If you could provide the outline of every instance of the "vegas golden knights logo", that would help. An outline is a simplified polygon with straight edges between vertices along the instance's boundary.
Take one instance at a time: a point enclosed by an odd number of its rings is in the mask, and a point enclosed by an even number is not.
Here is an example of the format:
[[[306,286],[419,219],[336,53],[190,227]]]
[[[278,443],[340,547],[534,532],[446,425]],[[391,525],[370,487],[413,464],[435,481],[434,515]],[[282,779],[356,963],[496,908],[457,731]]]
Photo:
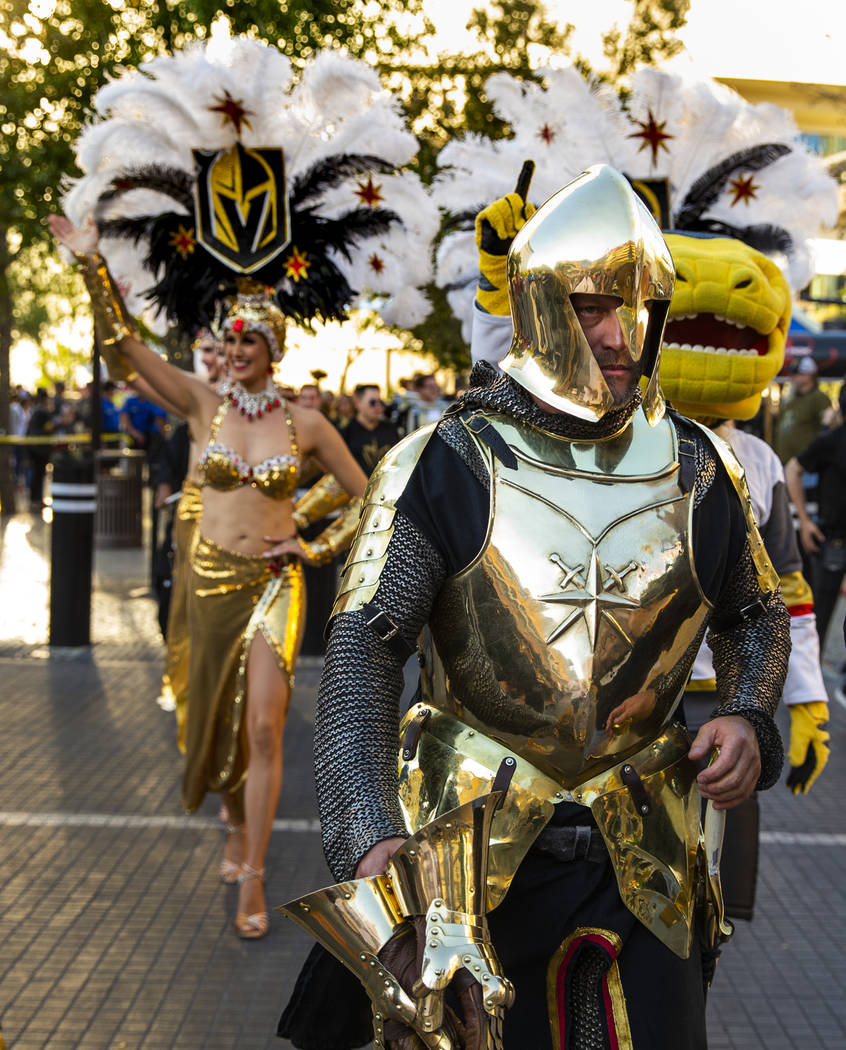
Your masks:
[[[650,212],[658,225],[663,230],[668,230],[671,225],[669,179],[636,179],[626,176],[632,187]]]
[[[236,272],[248,274],[264,266],[290,243],[290,227],[283,151],[278,148],[247,148],[238,143],[228,150],[215,152],[193,150],[197,171],[195,186],[195,206],[198,241],[214,256]]]

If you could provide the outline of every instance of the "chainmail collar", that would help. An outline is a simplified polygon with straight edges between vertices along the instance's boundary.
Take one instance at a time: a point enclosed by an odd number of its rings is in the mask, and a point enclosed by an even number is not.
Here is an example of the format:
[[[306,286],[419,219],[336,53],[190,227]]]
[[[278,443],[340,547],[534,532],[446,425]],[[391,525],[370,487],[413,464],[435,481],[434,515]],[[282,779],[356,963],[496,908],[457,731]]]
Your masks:
[[[466,409],[479,409],[496,412],[556,435],[575,440],[591,441],[606,438],[623,430],[641,404],[641,391],[637,390],[631,400],[622,406],[609,412],[598,422],[588,422],[565,413],[545,413],[521,386],[509,376],[501,373],[487,362],[481,361],[474,366],[470,376],[470,388],[460,396],[452,410],[455,414]]]

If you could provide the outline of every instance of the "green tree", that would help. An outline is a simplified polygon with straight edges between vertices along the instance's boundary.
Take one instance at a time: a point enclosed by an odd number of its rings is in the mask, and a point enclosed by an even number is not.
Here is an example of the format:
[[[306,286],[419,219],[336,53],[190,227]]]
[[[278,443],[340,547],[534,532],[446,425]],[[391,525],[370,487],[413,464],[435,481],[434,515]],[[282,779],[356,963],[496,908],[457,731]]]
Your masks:
[[[604,54],[613,64],[610,76],[615,81],[642,65],[656,65],[662,60],[677,54],[683,47],[677,32],[685,25],[691,0],[632,0],[634,10],[630,21],[624,32],[617,28],[603,35]]]

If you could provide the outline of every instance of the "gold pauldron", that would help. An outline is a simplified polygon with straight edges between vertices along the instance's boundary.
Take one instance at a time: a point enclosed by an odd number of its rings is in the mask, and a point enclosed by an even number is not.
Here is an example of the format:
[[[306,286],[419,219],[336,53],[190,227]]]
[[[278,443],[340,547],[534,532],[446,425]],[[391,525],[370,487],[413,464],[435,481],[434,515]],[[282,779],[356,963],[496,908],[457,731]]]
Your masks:
[[[329,514],[346,506],[350,501],[350,497],[332,474],[325,474],[296,502],[293,517],[296,528],[300,531],[321,520]]]
[[[361,499],[349,500],[346,509],[319,534],[314,540],[309,542],[301,541],[304,547],[311,557],[320,565],[326,564],[339,554],[343,553],[350,545],[355,534],[361,510],[362,503]]]
[[[128,338],[139,338],[135,323],[124,302],[121,293],[102,256],[98,254],[74,253],[81,266],[81,270],[91,301],[95,330],[100,347],[100,351],[111,379],[118,381],[131,382],[138,376],[120,353],[118,346],[121,341]]]

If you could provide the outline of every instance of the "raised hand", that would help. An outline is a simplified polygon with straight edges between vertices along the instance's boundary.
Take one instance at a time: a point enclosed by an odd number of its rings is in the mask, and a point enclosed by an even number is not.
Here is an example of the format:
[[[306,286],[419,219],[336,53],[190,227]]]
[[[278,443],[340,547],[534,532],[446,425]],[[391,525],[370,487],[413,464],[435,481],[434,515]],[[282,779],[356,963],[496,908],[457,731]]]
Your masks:
[[[98,230],[91,220],[82,228],[74,226],[66,217],[59,215],[50,215],[47,220],[51,232],[56,239],[71,251],[78,254],[86,254],[96,252],[99,241]]]

